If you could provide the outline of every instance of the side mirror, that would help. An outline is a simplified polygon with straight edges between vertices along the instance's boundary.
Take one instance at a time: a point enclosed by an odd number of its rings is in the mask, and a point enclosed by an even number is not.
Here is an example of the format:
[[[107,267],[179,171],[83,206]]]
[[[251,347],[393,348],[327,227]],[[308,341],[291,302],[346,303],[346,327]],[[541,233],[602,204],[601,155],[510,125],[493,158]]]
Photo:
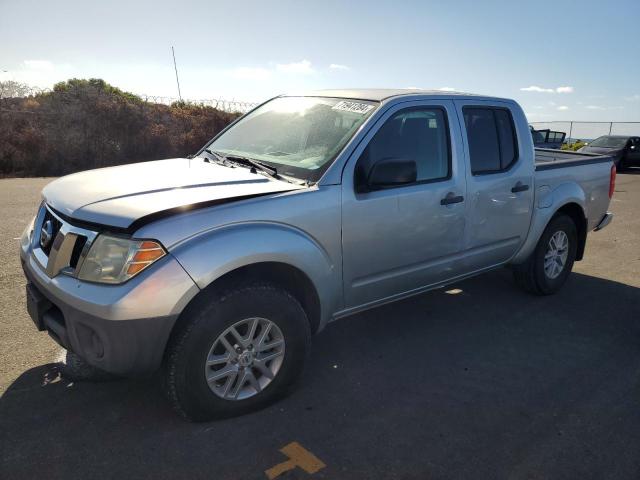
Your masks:
[[[417,178],[417,166],[415,161],[397,158],[386,158],[375,163],[371,169],[367,178],[367,185],[370,190],[376,190],[414,183]]]
[[[636,148],[636,146],[635,145],[631,145],[630,148],[631,150],[635,150]]]

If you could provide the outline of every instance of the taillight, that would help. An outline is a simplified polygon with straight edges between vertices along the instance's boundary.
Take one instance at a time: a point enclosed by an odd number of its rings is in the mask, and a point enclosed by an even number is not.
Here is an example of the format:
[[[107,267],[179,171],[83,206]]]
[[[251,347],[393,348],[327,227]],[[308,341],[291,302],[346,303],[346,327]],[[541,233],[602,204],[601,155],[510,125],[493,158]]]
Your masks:
[[[614,163],[611,168],[610,175],[609,194],[609,198],[611,199],[613,195],[615,187],[616,173],[616,167]]]

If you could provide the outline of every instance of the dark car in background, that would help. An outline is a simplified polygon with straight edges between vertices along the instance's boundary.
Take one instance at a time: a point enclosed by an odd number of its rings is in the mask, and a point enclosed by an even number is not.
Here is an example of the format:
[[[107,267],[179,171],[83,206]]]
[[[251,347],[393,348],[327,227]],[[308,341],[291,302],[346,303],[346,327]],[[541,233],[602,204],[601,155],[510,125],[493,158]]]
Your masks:
[[[614,157],[614,162],[618,171],[624,170],[626,167],[635,166],[640,166],[640,137],[634,136],[606,135],[598,138],[578,150],[579,152],[610,155]]]

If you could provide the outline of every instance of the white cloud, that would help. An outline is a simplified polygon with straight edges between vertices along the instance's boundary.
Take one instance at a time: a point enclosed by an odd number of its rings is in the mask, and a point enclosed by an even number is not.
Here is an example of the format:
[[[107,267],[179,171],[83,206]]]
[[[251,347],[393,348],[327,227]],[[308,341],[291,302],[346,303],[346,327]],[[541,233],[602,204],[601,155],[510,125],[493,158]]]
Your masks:
[[[588,105],[584,108],[591,110],[604,110],[604,107],[595,105]]]
[[[41,70],[50,71],[54,69],[54,66],[52,62],[45,60],[24,60],[24,66],[30,69],[35,70]]]
[[[456,89],[452,87],[442,87],[437,89],[437,90],[442,91],[451,92],[456,91]]]
[[[287,73],[298,74],[309,74],[314,73],[314,69],[312,67],[311,62],[305,59],[299,62],[294,62],[286,64],[277,64],[276,69],[281,72]]]
[[[548,93],[573,93],[574,90],[572,86],[560,86],[555,88],[550,88],[542,87],[535,85],[530,85],[532,86],[520,88],[521,91],[529,92]]]
[[[346,65],[332,63],[332,64],[329,65],[329,69],[334,70],[346,71],[350,70],[350,67]]]
[[[553,93],[554,91],[553,89],[549,88],[545,88],[534,85],[532,85],[532,86],[520,88],[521,91],[532,92],[549,93]]]
[[[564,105],[562,105],[557,107],[557,110],[562,111],[570,110],[569,109],[569,107]]]
[[[270,77],[272,72],[267,69],[259,67],[239,67],[232,70],[228,71],[228,73],[231,77],[242,80],[262,80],[266,79]]]
[[[635,94],[629,97],[625,97],[625,101],[626,100],[631,102],[640,101],[640,94]]]

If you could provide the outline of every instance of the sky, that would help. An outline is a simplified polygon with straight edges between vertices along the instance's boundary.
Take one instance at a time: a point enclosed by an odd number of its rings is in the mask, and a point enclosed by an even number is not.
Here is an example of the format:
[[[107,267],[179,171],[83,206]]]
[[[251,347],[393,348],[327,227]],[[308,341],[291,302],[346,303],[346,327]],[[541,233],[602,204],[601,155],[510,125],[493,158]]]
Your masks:
[[[640,121],[640,0],[608,0],[412,1],[255,0],[137,1],[111,0],[107,2],[67,0],[63,2],[20,0],[0,0],[0,80],[14,80],[45,88],[68,78],[101,78],[118,87],[138,94],[178,97],[170,47],[174,45],[183,98],[196,99],[222,98],[256,102],[289,91],[320,88],[374,87],[447,89],[513,98],[521,103],[530,121],[575,120],[612,121]]]

